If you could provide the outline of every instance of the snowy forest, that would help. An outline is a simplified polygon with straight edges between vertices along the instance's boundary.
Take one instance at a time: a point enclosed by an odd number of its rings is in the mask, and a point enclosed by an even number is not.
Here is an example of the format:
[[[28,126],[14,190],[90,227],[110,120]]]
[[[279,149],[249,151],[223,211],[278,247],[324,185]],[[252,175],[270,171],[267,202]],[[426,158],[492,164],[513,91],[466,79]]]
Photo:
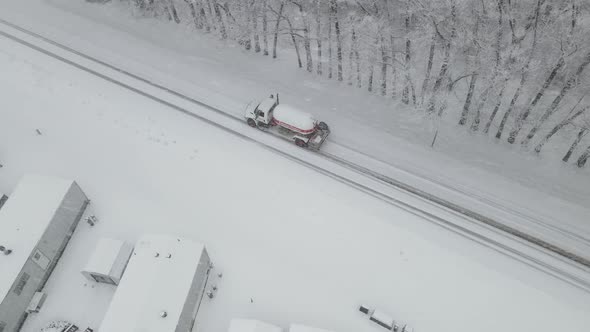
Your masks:
[[[458,130],[470,131],[507,144],[518,145],[531,153],[541,153],[545,144],[558,137],[568,142],[561,159],[583,167],[590,156],[590,146],[585,146],[584,139],[590,129],[590,1],[584,0],[245,0],[126,0],[139,13],[193,26],[197,30],[237,43],[247,50],[272,59],[286,53],[294,59],[293,65],[314,75],[322,76],[385,98],[392,98],[429,117],[444,117],[456,121]]]

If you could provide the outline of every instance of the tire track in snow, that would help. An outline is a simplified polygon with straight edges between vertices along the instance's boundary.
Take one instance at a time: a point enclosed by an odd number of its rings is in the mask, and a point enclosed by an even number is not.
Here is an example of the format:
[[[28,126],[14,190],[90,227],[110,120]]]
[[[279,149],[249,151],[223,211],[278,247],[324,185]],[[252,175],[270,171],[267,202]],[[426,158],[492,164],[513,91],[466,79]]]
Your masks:
[[[420,216],[449,230],[467,237],[494,250],[504,253],[518,260],[548,273],[581,288],[590,291],[590,276],[583,276],[557,267],[485,235],[434,214],[416,206],[409,204],[366,185],[341,175],[279,149],[269,144],[264,143],[208,118],[121,81],[62,56],[9,33],[0,30],[0,35],[74,67],[164,105],[193,118],[197,119],[251,142],[256,143],[269,150],[291,160],[360,190],[370,195],[404,210]],[[537,237],[533,236],[454,203],[428,193],[422,190],[331,154],[319,151],[323,158],[371,179],[416,197],[432,205],[452,212],[472,222],[477,222],[503,232],[507,235],[537,246],[539,250],[549,254],[554,254],[583,266],[583,272],[588,274],[590,266],[590,260]],[[234,121],[244,122],[242,118],[231,114],[147,79],[71,48],[4,20],[0,18],[0,23],[75,55],[115,71],[121,74],[216,113]]]

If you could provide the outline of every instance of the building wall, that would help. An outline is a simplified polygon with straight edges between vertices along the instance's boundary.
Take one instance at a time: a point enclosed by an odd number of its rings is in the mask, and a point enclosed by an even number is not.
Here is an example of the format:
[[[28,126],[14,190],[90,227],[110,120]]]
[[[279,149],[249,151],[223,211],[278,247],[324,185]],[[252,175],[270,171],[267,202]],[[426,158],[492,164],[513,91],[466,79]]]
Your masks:
[[[60,205],[37,245],[25,263],[10,291],[0,305],[0,332],[18,332],[26,317],[26,310],[34,294],[42,289],[47,281],[71,237],[88,203],[88,199],[77,184],[73,183]],[[2,330],[2,321],[6,325]],[[39,251],[42,255],[36,256]]]
[[[2,207],[8,198],[9,197],[1,193],[0,194],[0,208]]]
[[[188,332],[192,331],[196,316],[205,291],[206,284],[209,276],[211,262],[206,249],[203,249],[196,272],[195,274],[181,314],[175,332]]]

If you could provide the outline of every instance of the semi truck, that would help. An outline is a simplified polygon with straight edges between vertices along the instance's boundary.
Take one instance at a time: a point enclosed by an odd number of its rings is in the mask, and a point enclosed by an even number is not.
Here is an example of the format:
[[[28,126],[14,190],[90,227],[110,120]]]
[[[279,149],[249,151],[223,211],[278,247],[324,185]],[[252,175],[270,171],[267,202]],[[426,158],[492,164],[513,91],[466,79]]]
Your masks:
[[[272,95],[260,102],[252,102],[247,105],[245,112],[245,118],[248,125],[254,128],[257,128],[293,142],[300,147],[318,151],[330,134],[330,130],[328,126],[325,122],[317,121],[314,117],[307,113],[288,105],[280,104],[278,93],[276,96]]]

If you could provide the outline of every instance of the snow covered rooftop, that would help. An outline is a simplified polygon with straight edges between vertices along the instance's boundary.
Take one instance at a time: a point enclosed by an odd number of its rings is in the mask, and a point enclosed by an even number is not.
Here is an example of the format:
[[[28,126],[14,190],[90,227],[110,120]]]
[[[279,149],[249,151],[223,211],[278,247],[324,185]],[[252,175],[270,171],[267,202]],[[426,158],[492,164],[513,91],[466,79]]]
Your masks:
[[[230,322],[230,326],[227,332],[282,332],[282,329],[276,326],[261,321],[250,319],[234,319]]]
[[[97,274],[111,279],[116,284],[118,284],[132,252],[133,248],[132,246],[124,241],[108,238],[101,238],[98,243],[95,249],[85,268],[81,273],[89,279],[97,281],[95,275]]]
[[[32,175],[22,177],[15,190],[0,210],[0,245],[12,250],[10,255],[0,254],[0,303],[9,291],[22,268],[45,231],[74,181],[51,177]]]
[[[316,124],[316,120],[311,115],[293,107],[288,105],[280,104],[275,108],[273,117],[278,121],[286,124],[290,126],[294,127],[300,131],[306,132],[313,131]]]
[[[289,332],[333,332],[328,330],[327,330],[298,324],[291,324],[289,330]]]
[[[134,331],[151,332],[171,332],[175,331],[186,300],[203,251],[205,247],[201,244],[180,238],[158,235],[145,235],[138,241],[122,278],[100,327],[98,331],[107,332],[127,332]],[[166,317],[162,317],[162,312],[166,312]]]

